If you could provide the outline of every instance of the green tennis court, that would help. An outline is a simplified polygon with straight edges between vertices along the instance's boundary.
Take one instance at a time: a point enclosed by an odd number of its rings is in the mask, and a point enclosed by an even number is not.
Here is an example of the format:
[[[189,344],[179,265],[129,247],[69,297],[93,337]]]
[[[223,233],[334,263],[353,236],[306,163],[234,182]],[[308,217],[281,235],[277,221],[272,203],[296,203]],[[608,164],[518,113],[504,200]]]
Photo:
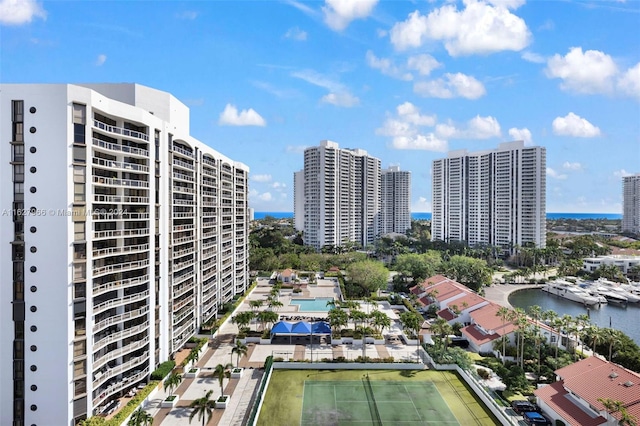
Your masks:
[[[381,381],[369,381],[366,375],[359,381],[304,381],[301,425],[307,426],[334,425],[361,425],[365,424],[382,425],[392,425],[398,422],[408,426],[415,425],[460,425],[433,383],[429,382]]]

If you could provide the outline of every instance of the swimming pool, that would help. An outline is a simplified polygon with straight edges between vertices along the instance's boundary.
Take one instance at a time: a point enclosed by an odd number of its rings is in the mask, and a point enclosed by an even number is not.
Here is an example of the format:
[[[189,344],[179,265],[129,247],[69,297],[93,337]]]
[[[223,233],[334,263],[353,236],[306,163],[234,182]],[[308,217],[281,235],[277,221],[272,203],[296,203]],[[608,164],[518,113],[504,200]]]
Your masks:
[[[291,299],[290,305],[299,305],[298,312],[328,312],[331,306],[327,306],[327,301],[333,301],[335,298],[316,298],[314,299]]]

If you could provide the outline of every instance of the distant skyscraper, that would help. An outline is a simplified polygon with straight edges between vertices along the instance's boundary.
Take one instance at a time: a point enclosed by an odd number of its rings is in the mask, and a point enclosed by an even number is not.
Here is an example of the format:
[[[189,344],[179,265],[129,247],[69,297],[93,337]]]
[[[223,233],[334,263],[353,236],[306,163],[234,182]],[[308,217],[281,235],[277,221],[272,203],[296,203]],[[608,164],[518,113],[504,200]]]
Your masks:
[[[307,148],[304,153],[304,169],[294,174],[294,200],[303,200],[302,208],[298,202],[293,202],[296,227],[303,216],[304,243],[320,250],[324,246],[341,246],[348,242],[355,242],[364,247],[374,242],[379,232],[380,194],[380,160],[367,155],[366,151],[358,149],[340,149],[337,143],[330,141],[322,141],[319,146]]]
[[[294,172],[294,226],[297,231],[304,231],[304,222],[305,218],[304,209],[304,170],[300,170],[302,171]]]
[[[453,241],[465,241],[470,245],[494,245],[510,251],[516,245],[522,246],[530,242],[539,248],[546,245],[546,150],[542,147],[526,147],[522,141],[503,143],[495,150],[468,153],[464,150],[450,152],[446,158],[433,161],[433,189],[432,240]]]
[[[393,166],[388,169],[382,170],[381,177],[381,205],[380,234],[395,233],[404,234],[411,226],[411,173],[408,171],[401,171],[399,166]]]
[[[0,425],[72,425],[97,413],[131,389],[148,382],[151,372],[183,347],[203,322],[213,319],[221,307],[248,287],[248,167],[232,160],[189,135],[189,109],[170,94],[135,84],[0,84],[0,186],[0,201],[5,210],[0,218],[0,303]]]
[[[640,234],[640,173],[631,176],[623,177],[623,210],[622,231],[631,233]]]

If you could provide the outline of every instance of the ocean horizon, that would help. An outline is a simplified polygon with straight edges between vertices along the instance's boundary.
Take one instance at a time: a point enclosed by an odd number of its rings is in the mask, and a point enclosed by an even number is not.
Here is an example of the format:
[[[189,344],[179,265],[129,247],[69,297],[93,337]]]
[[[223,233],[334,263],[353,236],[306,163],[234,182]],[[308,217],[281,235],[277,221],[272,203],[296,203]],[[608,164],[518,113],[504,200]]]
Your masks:
[[[549,212],[545,215],[547,219],[552,220],[563,219],[590,220],[600,219],[615,220],[622,219],[622,214],[616,213],[563,213]],[[267,215],[278,219],[286,219],[295,217],[293,212],[256,212],[254,214],[254,219],[264,219]],[[412,212],[410,217],[414,220],[431,220],[432,214],[431,212]]]

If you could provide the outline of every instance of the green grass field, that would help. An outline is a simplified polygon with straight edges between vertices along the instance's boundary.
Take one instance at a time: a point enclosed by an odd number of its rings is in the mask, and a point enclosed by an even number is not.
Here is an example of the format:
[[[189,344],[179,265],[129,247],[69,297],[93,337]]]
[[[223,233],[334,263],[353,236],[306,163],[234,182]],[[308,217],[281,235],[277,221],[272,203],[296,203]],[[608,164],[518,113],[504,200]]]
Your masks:
[[[274,370],[258,420],[258,425],[265,426],[277,425],[281,426],[360,425],[376,424],[391,425],[398,423],[409,426],[420,425],[496,425],[497,421],[454,372],[379,370],[366,371],[356,370]],[[365,377],[368,373],[370,389]]]

